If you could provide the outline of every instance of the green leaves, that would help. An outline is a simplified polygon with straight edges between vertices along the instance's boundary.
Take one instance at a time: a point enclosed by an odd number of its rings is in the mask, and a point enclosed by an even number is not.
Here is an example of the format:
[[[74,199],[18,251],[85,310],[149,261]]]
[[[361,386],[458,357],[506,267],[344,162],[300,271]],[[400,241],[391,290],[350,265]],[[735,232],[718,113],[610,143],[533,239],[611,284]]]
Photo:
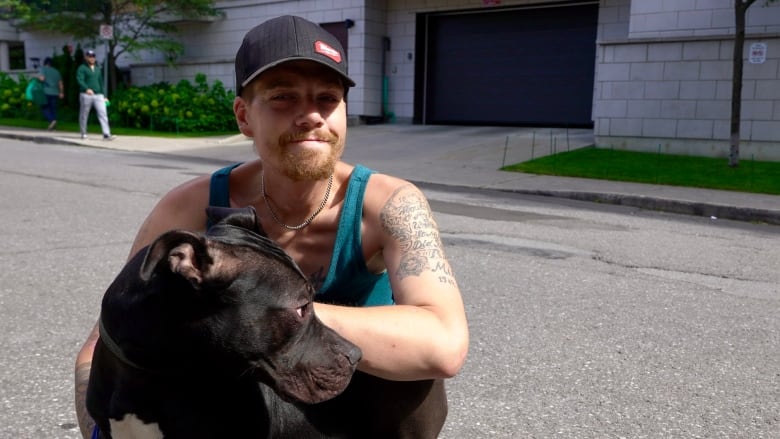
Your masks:
[[[39,112],[39,107],[26,99],[25,92],[29,79],[20,74],[16,79],[5,73],[0,71],[0,117],[23,117],[27,116],[31,117]]]
[[[128,127],[158,131],[183,132],[228,132],[236,130],[236,124],[232,108],[233,101],[235,96],[232,90],[226,90],[219,80],[210,85],[205,74],[197,74],[194,84],[184,79],[175,85],[163,83],[117,91],[114,95],[111,115],[112,123]]]
[[[132,54],[147,50],[162,52],[171,65],[183,51],[183,45],[174,38],[178,23],[196,20],[211,20],[225,14],[216,8],[213,0],[68,0],[0,0],[0,18],[11,20],[15,26],[29,30],[50,31],[72,36],[77,40],[85,41],[94,47],[99,43],[99,30],[101,25],[110,25],[113,29],[113,39],[108,42],[109,50],[109,72],[113,75],[115,60],[125,52]],[[109,89],[114,90],[115,79],[112,75]]]
[[[194,83],[184,80],[174,85],[163,83],[117,90],[111,99],[111,105],[108,112],[112,127],[132,128],[159,132],[184,133],[223,133],[238,132],[232,106],[235,95],[232,90],[226,90],[219,80],[210,85],[205,74],[197,74]],[[16,78],[0,71],[0,118],[40,120],[40,107],[25,99],[25,90],[30,79],[20,74]],[[74,110],[76,115],[78,108],[77,103]],[[68,118],[63,111],[63,120]]]

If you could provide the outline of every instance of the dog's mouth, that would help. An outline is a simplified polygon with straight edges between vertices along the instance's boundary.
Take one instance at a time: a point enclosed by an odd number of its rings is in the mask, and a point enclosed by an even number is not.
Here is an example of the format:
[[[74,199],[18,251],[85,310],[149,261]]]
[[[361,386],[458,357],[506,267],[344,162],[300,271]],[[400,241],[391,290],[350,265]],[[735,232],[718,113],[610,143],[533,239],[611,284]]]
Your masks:
[[[315,355],[308,356],[308,358],[299,358],[295,361],[286,361],[283,357],[276,361],[269,362],[267,358],[253,367],[251,373],[256,380],[266,384],[270,387],[283,399],[287,402],[313,404],[325,401],[338,395],[346,389],[361,357],[360,349],[356,347],[351,347],[344,352]]]
[[[345,356],[342,361],[335,361],[330,365],[322,365],[315,367],[298,364],[287,367],[283,367],[263,361],[256,364],[246,371],[244,375],[249,375],[254,381],[268,386],[287,402],[294,403],[314,404],[328,400],[338,395],[346,389],[356,368],[357,363]]]
[[[254,361],[253,375],[257,380],[269,386],[283,399],[289,402],[297,402],[313,404],[325,401],[338,395],[347,388],[362,356],[361,349],[322,324],[311,311],[311,303],[295,308],[296,317],[308,320],[306,325],[297,332],[296,336],[291,338],[271,355],[266,354]]]
[[[346,368],[319,367],[310,369],[306,373],[294,372],[290,374],[279,376],[276,382],[276,391],[281,397],[289,402],[301,402],[309,404],[314,404],[328,400],[338,395],[345,390],[350,381],[355,369],[354,365]]]

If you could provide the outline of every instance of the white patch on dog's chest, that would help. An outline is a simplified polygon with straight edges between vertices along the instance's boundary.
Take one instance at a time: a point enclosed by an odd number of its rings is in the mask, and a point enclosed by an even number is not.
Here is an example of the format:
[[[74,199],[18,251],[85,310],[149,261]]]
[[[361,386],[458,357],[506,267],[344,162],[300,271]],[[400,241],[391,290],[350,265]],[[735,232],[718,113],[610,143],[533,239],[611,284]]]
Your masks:
[[[146,424],[134,414],[130,413],[124,416],[121,420],[109,419],[112,438],[117,439],[162,439],[163,435],[157,423],[152,423]]]

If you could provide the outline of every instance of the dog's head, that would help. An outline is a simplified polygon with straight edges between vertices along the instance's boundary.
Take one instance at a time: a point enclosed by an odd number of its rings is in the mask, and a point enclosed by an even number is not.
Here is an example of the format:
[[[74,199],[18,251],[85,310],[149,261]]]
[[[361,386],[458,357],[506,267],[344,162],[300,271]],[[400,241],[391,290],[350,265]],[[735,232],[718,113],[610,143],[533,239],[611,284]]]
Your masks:
[[[294,261],[272,241],[256,233],[257,223],[252,210],[228,216],[210,228],[206,235],[182,231],[171,231],[162,235],[148,247],[139,264],[137,288],[143,288],[144,292],[124,291],[104,298],[103,317],[105,325],[120,336],[115,337],[120,348],[143,364],[144,358],[159,362],[167,358],[179,368],[183,362],[194,362],[186,367],[231,371],[235,374],[249,375],[273,388],[284,399],[315,404],[336,396],[347,386],[361,355],[358,348],[321,323],[313,313],[313,288]],[[144,321],[129,323],[137,331],[125,331],[117,321],[133,318]],[[139,335],[146,338],[157,337],[155,341],[137,339]],[[145,349],[158,350],[149,354]]]

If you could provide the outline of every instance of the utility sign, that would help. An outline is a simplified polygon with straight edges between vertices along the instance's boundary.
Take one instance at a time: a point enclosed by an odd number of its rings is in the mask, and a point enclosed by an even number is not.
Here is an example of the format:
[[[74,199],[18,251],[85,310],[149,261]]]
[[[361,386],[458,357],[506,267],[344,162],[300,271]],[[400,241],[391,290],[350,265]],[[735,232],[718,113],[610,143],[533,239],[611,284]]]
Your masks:
[[[749,62],[752,64],[760,64],[764,63],[766,59],[767,45],[766,43],[759,43],[752,43],[749,50]]]
[[[110,25],[101,24],[103,25],[100,25],[99,34],[100,32],[100,38],[104,40],[112,40],[113,38],[113,27]]]

